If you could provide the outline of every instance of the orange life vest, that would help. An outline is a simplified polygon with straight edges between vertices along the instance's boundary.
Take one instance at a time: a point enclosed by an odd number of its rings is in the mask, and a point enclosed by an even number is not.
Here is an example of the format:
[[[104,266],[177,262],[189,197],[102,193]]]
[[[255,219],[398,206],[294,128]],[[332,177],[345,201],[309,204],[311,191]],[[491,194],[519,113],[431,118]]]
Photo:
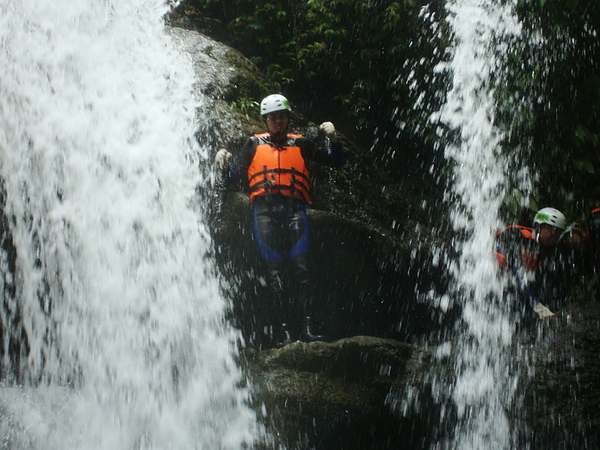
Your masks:
[[[538,269],[543,263],[543,259],[540,259],[536,252],[534,252],[524,247],[521,251],[522,264],[527,270],[534,271]],[[507,227],[503,230],[496,233],[496,237],[510,229],[517,229],[521,234],[523,238],[533,240],[532,228],[519,225],[512,225]],[[508,269],[508,263],[506,260],[506,256],[497,251],[496,250],[495,255],[500,268],[504,269]]]
[[[252,202],[256,197],[277,194],[296,198],[310,205],[310,190],[309,175],[300,147],[294,145],[277,148],[267,143],[265,139],[268,133],[255,135],[259,140],[254,157],[249,166],[248,173],[248,178],[250,189],[250,198]],[[301,137],[301,135],[287,134],[288,140],[292,141]]]

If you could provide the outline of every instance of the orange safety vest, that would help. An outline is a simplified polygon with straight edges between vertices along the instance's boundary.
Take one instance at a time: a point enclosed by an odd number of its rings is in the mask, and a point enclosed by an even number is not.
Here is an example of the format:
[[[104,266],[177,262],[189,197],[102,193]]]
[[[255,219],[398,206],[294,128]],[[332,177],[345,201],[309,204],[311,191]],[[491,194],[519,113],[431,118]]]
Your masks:
[[[309,175],[300,147],[294,145],[277,148],[264,142],[261,138],[268,136],[268,132],[256,135],[259,140],[254,157],[249,166],[248,173],[248,178],[250,189],[250,198],[252,202],[256,197],[277,194],[296,198],[310,205],[310,184]],[[287,133],[287,139],[297,139],[303,136]]]
[[[537,270],[543,263],[535,252],[524,248],[521,252],[522,263],[525,268],[531,271]],[[519,225],[512,225],[505,228],[504,230],[497,232],[495,236],[497,237],[502,233],[512,228],[516,228],[524,238],[534,240],[531,228]],[[495,255],[500,268],[504,269],[508,269],[508,263],[506,260],[506,256],[496,251]]]

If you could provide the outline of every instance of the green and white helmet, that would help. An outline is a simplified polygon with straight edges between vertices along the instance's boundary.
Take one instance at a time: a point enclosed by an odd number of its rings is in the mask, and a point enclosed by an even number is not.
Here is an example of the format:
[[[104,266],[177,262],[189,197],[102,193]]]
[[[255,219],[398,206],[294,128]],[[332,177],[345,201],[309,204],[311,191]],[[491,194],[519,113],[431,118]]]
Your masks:
[[[554,208],[549,207],[545,207],[537,212],[534,218],[534,225],[539,224],[548,224],[562,230],[565,230],[567,226],[567,222],[565,216],[561,212]]]
[[[260,108],[260,113],[262,117],[270,113],[281,111],[287,111],[291,113],[292,111],[289,101],[282,95],[278,94],[273,94],[266,97],[261,101]]]

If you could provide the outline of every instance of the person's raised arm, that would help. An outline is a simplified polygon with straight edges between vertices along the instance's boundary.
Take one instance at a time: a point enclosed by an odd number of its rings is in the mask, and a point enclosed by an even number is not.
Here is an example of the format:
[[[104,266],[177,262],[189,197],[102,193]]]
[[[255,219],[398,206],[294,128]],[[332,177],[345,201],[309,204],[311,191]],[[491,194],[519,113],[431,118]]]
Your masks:
[[[345,162],[345,157],[341,143],[336,131],[335,127],[332,122],[323,122],[319,127],[319,131],[327,138],[329,139],[330,146],[328,152],[328,156],[329,164],[333,166],[338,168],[343,166]]]

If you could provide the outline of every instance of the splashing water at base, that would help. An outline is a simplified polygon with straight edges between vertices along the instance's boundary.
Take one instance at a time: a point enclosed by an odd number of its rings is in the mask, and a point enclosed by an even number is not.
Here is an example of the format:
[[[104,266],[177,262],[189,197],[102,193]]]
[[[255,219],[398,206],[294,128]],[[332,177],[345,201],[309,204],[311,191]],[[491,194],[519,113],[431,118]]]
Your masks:
[[[223,315],[227,305],[219,293],[219,283],[207,254],[210,241],[194,201],[195,187],[204,180],[197,168],[206,153],[193,142],[196,101],[192,96],[193,72],[185,55],[178,53],[164,32],[161,17],[165,10],[160,2],[133,0],[127,2],[43,0],[14,2],[0,1],[0,65],[4,70],[0,85],[0,137],[1,173],[6,193],[5,211],[17,256],[14,274],[4,269],[5,304],[14,305],[13,316],[2,311],[3,328],[18,319],[26,334],[29,351],[16,368],[5,347],[3,365],[7,378],[21,381],[21,387],[0,387],[0,402],[3,412],[0,431],[11,448],[84,449],[240,448],[255,438],[256,419],[246,404],[248,393],[240,387],[242,376],[234,361],[237,334],[225,325]],[[11,295],[5,287],[11,283],[17,288]]]
[[[449,268],[455,280],[451,295],[463,308],[461,328],[456,339],[442,348],[439,353],[439,358],[449,358],[454,366],[455,378],[452,384],[440,380],[438,396],[449,398],[454,406],[457,424],[450,440],[438,444],[444,448],[512,448],[515,438],[507,412],[511,408],[519,375],[510,364],[510,347],[514,330],[503,297],[503,286],[497,278],[496,267],[492,252],[494,235],[501,225],[498,213],[503,199],[507,176],[505,172],[507,165],[500,154],[501,133],[494,126],[494,103],[491,84],[496,68],[496,56],[503,51],[502,47],[505,37],[519,33],[520,29],[512,15],[511,2],[495,2],[479,0],[453,0],[448,3],[449,19],[455,39],[451,60],[439,69],[449,71],[453,83],[444,106],[433,119],[446,125],[451,132],[457,135],[456,143],[446,146],[446,157],[454,166],[454,184],[449,198],[454,204],[451,216],[458,258]]]

